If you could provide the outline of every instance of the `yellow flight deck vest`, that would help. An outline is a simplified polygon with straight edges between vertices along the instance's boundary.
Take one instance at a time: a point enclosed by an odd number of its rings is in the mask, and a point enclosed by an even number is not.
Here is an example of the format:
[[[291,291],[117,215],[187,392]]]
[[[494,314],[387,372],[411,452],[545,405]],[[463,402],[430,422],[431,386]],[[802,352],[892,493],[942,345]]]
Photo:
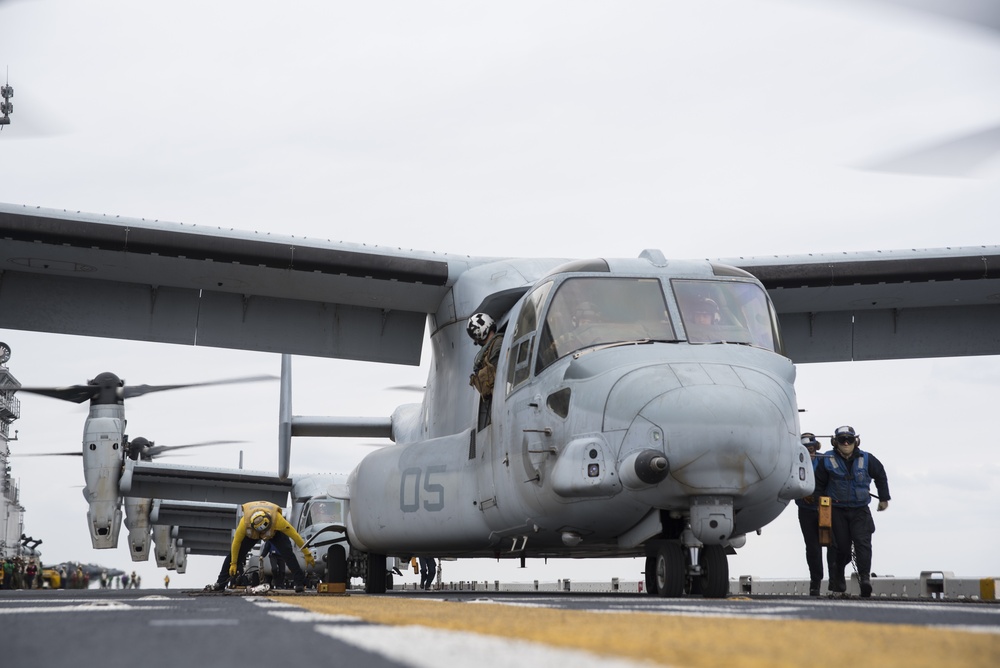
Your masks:
[[[243,504],[242,508],[246,526],[246,535],[251,538],[263,540],[268,540],[272,538],[277,531],[277,520],[281,513],[280,507],[272,503],[261,501],[256,501]],[[263,510],[268,513],[270,523],[268,529],[263,532],[256,531],[250,524],[250,517],[258,510]]]

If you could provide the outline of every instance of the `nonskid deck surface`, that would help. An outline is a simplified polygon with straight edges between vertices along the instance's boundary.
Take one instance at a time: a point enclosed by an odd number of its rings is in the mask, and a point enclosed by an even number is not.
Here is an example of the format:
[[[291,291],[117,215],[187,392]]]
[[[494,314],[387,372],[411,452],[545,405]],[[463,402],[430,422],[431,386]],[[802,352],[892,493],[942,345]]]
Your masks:
[[[489,661],[491,665],[548,665],[572,661],[575,666],[613,666],[808,665],[818,646],[835,646],[847,637],[865,636],[866,661],[882,666],[993,666],[1000,657],[1000,605],[995,602],[754,596],[720,599],[664,599],[634,594],[434,592],[391,592],[386,595],[293,593],[265,596],[178,590],[23,590],[0,592],[0,620],[5,630],[5,655],[14,665],[77,666],[84,655],[103,668],[134,666],[137,660],[149,668],[188,662],[221,667],[255,665],[260,661],[317,660],[328,666],[439,666]]]

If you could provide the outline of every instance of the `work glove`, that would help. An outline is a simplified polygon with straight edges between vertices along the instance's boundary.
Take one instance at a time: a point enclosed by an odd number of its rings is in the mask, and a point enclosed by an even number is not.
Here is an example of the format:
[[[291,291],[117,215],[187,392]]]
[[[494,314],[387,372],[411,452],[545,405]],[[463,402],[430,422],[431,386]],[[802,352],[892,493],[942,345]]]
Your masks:
[[[310,567],[315,567],[315,560],[312,554],[311,550],[307,549],[303,549],[303,554],[306,565]]]
[[[883,511],[887,509],[889,504],[888,500],[880,500],[877,509],[879,511]]]
[[[237,565],[234,563],[230,565],[229,570],[229,575],[234,578],[237,574]]]

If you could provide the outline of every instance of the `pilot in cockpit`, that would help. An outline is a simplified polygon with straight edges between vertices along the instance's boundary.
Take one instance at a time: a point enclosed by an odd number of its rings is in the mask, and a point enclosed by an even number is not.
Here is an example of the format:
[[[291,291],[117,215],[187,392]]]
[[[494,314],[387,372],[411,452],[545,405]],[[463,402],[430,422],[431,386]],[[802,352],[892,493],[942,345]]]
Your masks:
[[[722,321],[719,305],[714,299],[703,297],[682,305],[682,314],[684,315],[686,328],[688,332],[688,340],[692,342],[708,342],[718,340],[718,327]]]
[[[697,301],[693,308],[693,321],[695,325],[702,326],[709,326],[718,325],[721,321],[720,310],[718,304],[710,298],[704,298]]]
[[[310,509],[310,519],[312,524],[327,523],[337,521],[335,510],[333,504],[328,502],[319,502],[312,505]]]

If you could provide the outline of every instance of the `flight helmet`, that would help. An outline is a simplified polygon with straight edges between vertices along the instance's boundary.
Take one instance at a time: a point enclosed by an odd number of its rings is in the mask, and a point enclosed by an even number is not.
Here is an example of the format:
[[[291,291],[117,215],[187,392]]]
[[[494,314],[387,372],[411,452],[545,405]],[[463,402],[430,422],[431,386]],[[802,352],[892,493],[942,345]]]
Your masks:
[[[853,427],[849,426],[841,426],[836,429],[832,440],[832,444],[835,445],[839,443],[847,444],[856,443],[859,439],[857,434]]]
[[[697,314],[706,314],[710,317],[713,324],[718,324],[721,320],[719,307],[716,301],[710,298],[704,298],[699,300],[695,307],[694,312]]]
[[[821,448],[820,444],[813,433],[809,432],[801,433],[801,437],[800,441],[802,445],[808,448],[812,448],[816,451],[820,450]]]
[[[849,457],[856,447],[860,445],[860,437],[852,426],[840,426],[834,432],[834,436],[830,439],[833,446],[844,455]]]
[[[252,513],[250,520],[250,524],[253,529],[258,532],[264,532],[268,530],[271,522],[268,514],[265,510],[259,509]]]
[[[467,332],[476,344],[483,345],[490,332],[494,330],[496,326],[493,318],[489,315],[485,313],[475,313],[469,318],[467,326]]]

